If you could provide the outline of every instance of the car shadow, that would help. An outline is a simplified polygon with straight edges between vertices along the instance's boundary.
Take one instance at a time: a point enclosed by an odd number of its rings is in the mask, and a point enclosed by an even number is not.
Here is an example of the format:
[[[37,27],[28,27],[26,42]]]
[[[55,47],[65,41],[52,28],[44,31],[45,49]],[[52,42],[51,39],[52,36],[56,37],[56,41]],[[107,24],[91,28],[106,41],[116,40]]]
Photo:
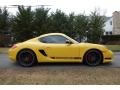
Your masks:
[[[37,67],[38,66],[85,66],[81,63],[38,63]]]
[[[68,63],[39,63],[38,62],[37,67],[48,67],[46,66],[53,67],[66,67],[64,66],[69,67],[101,67],[102,66],[107,67],[112,66],[112,63],[109,63],[101,64],[97,66],[89,66],[82,63],[70,63],[66,62]]]
[[[96,66],[89,66],[82,63],[38,63],[37,65],[30,67],[23,67],[21,66],[17,63],[12,63],[11,66],[12,64],[12,68],[59,68],[57,67],[62,68],[68,67],[66,68],[75,67],[77,68],[78,66],[79,68],[86,67],[90,68],[103,67],[112,67],[112,63],[100,64],[102,65]]]

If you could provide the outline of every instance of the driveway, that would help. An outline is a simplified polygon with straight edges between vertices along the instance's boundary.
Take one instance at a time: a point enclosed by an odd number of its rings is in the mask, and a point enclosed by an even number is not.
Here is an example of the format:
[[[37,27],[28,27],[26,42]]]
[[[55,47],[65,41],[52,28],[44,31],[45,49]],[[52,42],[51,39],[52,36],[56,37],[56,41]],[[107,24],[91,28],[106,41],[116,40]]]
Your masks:
[[[21,67],[15,63],[11,61],[8,59],[8,55],[6,54],[0,54],[0,68],[23,68]],[[76,67],[88,67],[82,64],[71,64],[65,63],[67,64],[63,63],[65,64],[50,64],[46,63],[48,64],[40,64],[34,67],[39,67],[43,68],[41,67],[48,68],[63,68]],[[108,64],[103,64],[97,67],[104,67],[102,66],[107,67],[120,67],[120,52],[116,52],[115,54],[114,52],[114,59],[112,63]]]

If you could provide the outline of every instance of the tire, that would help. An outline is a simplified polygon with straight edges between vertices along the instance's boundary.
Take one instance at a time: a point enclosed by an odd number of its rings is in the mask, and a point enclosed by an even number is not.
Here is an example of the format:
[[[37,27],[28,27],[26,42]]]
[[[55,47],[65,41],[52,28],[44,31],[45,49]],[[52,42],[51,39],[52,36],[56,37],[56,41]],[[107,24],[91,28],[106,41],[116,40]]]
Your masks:
[[[21,51],[20,51],[17,56],[17,60],[18,64],[24,67],[29,67],[34,66],[37,62],[36,56],[34,52],[30,50],[26,49]]]
[[[101,52],[97,50],[90,50],[85,54],[84,59],[84,63],[87,65],[92,66],[96,66],[100,65],[103,60],[103,56]]]

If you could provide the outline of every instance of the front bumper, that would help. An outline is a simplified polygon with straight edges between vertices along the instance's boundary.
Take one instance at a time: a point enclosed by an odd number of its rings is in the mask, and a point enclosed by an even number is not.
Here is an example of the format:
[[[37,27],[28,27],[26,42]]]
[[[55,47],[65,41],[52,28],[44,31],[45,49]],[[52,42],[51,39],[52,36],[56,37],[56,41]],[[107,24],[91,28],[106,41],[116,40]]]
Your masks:
[[[103,63],[108,63],[113,61],[113,55],[114,55],[112,51],[110,50],[106,51],[103,53],[104,58]]]

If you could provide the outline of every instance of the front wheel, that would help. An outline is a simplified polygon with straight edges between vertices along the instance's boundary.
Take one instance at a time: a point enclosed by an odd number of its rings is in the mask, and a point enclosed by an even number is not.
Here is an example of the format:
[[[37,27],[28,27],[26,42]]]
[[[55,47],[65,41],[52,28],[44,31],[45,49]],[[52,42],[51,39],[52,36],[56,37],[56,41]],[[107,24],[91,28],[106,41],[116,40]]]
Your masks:
[[[18,53],[17,58],[18,64],[24,67],[30,67],[36,64],[37,60],[36,61],[36,56],[33,51],[29,50],[23,50]]]
[[[90,66],[95,66],[100,65],[103,59],[102,53],[100,51],[96,50],[91,50],[87,52],[84,57],[84,63]]]

